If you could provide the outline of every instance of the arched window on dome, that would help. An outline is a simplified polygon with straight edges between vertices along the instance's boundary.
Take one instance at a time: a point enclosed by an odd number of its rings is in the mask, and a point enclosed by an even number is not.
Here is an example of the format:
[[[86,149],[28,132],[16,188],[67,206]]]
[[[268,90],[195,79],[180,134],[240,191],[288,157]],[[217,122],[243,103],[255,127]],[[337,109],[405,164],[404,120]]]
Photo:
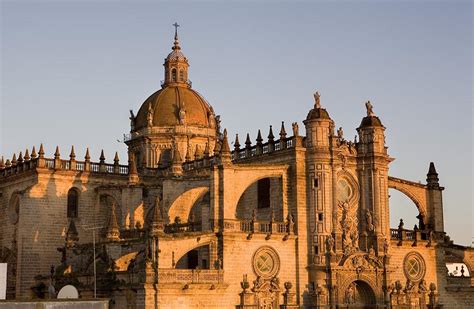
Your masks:
[[[67,202],[67,217],[70,218],[77,218],[78,216],[79,193],[77,189],[76,188],[72,188],[68,191]]]
[[[184,81],[184,72],[181,68],[179,75],[179,77],[180,81]]]
[[[173,68],[172,71],[172,81],[175,82],[177,81],[177,73],[176,69]]]

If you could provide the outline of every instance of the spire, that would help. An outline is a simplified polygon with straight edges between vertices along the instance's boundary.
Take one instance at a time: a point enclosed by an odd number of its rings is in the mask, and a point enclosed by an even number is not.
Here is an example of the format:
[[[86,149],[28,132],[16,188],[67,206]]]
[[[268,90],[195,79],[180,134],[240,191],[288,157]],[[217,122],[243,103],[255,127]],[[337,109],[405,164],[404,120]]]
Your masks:
[[[210,152],[209,139],[205,146],[204,155],[205,158],[208,158],[210,156]]]
[[[23,156],[21,150],[19,153],[18,159],[18,163],[22,163],[23,161]]]
[[[72,145],[71,148],[71,153],[69,154],[69,158],[72,160],[76,159],[76,153],[74,151],[74,145]]]
[[[196,144],[194,155],[194,159],[197,160],[201,159],[202,157],[202,153],[199,147],[200,146]]]
[[[105,162],[105,157],[103,149],[101,150],[100,159],[99,157],[100,162],[98,163],[104,164]]]
[[[250,137],[248,132],[247,134],[245,143],[246,147],[247,148],[251,148],[251,142]]]
[[[439,187],[439,181],[438,174],[436,170],[435,166],[433,162],[430,162],[428,174],[427,172],[427,182],[428,186],[432,188],[435,187]]]
[[[17,162],[16,155],[14,152],[11,162],[12,165],[16,165]]]
[[[55,149],[54,157],[55,159],[59,159],[60,157],[59,147],[57,145],[56,147],[56,151]]]
[[[268,138],[269,141],[272,142],[274,141],[274,136],[272,128],[272,125],[270,125],[269,133]]]
[[[37,156],[36,150],[34,145],[32,148],[31,159],[35,159]]]
[[[29,161],[31,158],[29,154],[29,150],[27,149],[26,148],[25,153],[24,160],[27,161]]]
[[[44,156],[44,150],[43,145],[41,142],[40,147],[38,154],[40,158],[43,158]]]
[[[240,144],[238,135],[237,133],[235,139],[234,143],[234,147],[235,151],[239,151],[240,149]]]
[[[120,233],[116,215],[116,208],[115,201],[114,203],[113,201],[112,206],[110,213],[108,225],[106,235],[107,240],[112,241],[116,241],[120,240]]]
[[[182,163],[182,159],[178,148],[176,144],[174,145],[173,154],[173,164],[180,164]]]
[[[114,158],[114,164],[117,165],[119,164],[119,159],[118,152],[116,152]]]
[[[85,157],[85,161],[90,161],[90,159],[89,148],[86,148],[86,153],[84,159]]]
[[[257,144],[256,142],[257,145],[262,145],[263,140],[262,138],[260,129],[259,128],[256,140]]]
[[[187,162],[191,161],[191,146],[189,142],[189,141],[188,139],[187,148],[187,149],[185,157],[185,161]]]

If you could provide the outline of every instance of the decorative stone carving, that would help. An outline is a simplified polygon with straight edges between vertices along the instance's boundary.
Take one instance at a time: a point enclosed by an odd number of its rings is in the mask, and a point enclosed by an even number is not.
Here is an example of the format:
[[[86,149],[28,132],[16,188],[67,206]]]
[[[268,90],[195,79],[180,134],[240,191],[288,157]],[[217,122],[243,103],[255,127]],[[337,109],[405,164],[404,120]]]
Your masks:
[[[321,108],[320,99],[320,93],[317,91],[313,94],[315,102],[315,107],[316,109],[320,109]]]
[[[347,256],[359,250],[358,240],[359,241],[358,221],[355,209],[350,209],[348,202],[339,202],[339,206],[342,218],[340,222],[343,235],[342,237],[343,241],[342,245],[343,249],[344,255]]]
[[[262,277],[263,278],[271,278],[277,275],[280,269],[280,260],[278,255],[276,251],[272,248],[268,246],[265,246],[258,249],[255,253],[253,257],[253,261],[252,263],[253,269],[258,278]]]
[[[366,216],[366,227],[368,232],[373,232],[375,229],[374,221],[370,210],[368,209],[366,209],[365,218]]]
[[[423,257],[419,253],[415,252],[411,252],[406,255],[404,260],[403,267],[404,272],[407,279],[414,282],[418,282],[423,279],[426,271],[425,263]]]

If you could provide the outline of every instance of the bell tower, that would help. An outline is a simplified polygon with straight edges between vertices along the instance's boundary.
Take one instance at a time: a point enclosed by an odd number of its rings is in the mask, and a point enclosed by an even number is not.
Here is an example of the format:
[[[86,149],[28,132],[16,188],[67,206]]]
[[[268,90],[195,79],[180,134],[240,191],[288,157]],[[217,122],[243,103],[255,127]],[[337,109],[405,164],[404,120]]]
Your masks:
[[[389,157],[385,143],[385,129],[380,120],[373,111],[373,106],[369,100],[365,104],[367,111],[367,116],[363,118],[357,131],[359,135],[359,142],[357,145],[357,167],[360,183],[361,200],[360,202],[361,208],[360,213],[361,219],[361,249],[367,250],[372,247],[380,253],[383,249],[383,244],[385,239],[390,239],[390,231],[388,193],[388,165],[393,159]]]

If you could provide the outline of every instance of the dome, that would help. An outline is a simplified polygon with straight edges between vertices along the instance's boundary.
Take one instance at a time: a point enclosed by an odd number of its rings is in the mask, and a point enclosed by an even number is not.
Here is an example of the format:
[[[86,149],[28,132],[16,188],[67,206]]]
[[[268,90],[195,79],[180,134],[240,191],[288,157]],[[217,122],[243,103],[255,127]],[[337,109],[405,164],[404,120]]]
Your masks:
[[[141,106],[136,117],[135,128],[137,130],[148,126],[148,111],[150,106],[152,115],[151,122],[154,127],[159,126],[163,127],[180,125],[182,123],[189,126],[208,127],[215,128],[215,121],[213,109],[200,94],[188,87],[176,86],[167,86],[151,95]],[[185,120],[180,120],[181,116]]]
[[[169,53],[165,61],[187,61],[187,59],[181,51],[180,49],[176,49]]]
[[[383,127],[383,126],[380,119],[376,116],[367,116],[363,118],[361,122],[360,127]]]
[[[329,120],[331,119],[327,111],[323,108],[313,108],[315,109],[311,109],[308,114],[306,120],[327,119]]]

